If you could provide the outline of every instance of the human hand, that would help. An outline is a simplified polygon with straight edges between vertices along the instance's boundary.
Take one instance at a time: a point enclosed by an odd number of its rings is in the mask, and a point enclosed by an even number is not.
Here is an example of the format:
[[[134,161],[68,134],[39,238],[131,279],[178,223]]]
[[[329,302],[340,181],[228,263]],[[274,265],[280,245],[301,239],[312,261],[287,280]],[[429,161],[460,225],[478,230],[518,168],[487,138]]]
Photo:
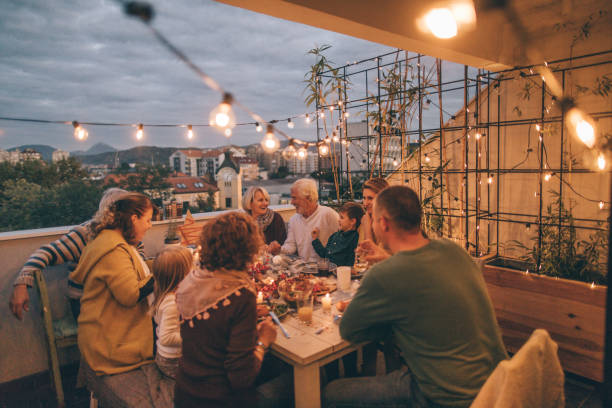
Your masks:
[[[280,252],[281,246],[277,241],[272,241],[268,246],[268,250],[271,254],[276,255]]]
[[[356,249],[356,253],[363,259],[367,262],[371,264],[379,262],[389,257],[391,255],[376,244],[371,240],[366,240],[361,242]]]
[[[276,340],[277,334],[276,328],[270,317],[268,317],[257,325],[257,331],[259,340],[263,343],[265,348],[267,348]]]
[[[312,239],[314,240],[318,239],[320,231],[318,227],[317,229],[316,227],[311,231]]]
[[[27,285],[23,284],[14,286],[9,303],[9,307],[14,316],[21,321],[23,316],[23,311],[29,311],[29,296],[27,288]]]

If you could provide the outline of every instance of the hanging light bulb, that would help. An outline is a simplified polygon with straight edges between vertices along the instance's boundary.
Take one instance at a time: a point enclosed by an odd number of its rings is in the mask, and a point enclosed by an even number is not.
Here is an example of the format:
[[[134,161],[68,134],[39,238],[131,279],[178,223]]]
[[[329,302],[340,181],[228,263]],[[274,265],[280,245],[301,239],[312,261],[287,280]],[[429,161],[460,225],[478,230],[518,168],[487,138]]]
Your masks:
[[[74,121],[72,122],[74,129],[74,136],[77,140],[82,141],[86,140],[88,136],[88,131],[80,125],[78,121]]]
[[[349,112],[347,111],[348,112],[344,112],[344,117],[347,118],[350,116]]]
[[[229,93],[225,93],[223,96],[222,102],[210,113],[209,118],[209,124],[219,129],[225,133],[225,130],[233,128],[235,125],[235,116],[231,107],[233,100],[233,96]]]
[[[329,107],[330,112],[333,112],[334,108],[333,104],[332,106],[331,104]]]
[[[305,117],[305,122],[306,124],[310,124],[311,120],[310,116],[308,115],[310,114],[306,114]]]
[[[294,123],[290,117],[287,121],[287,124],[288,128],[293,129],[294,127]]]
[[[322,110],[319,114],[319,116],[321,119],[325,118],[325,112],[323,111]]]
[[[280,147],[280,143],[278,139],[274,133],[274,129],[272,125],[268,125],[266,133],[264,137],[261,142],[262,147],[266,153],[274,153]]]
[[[341,100],[340,101],[339,99],[338,104],[340,107],[343,105],[343,101]]]
[[[323,143],[330,144],[331,142],[331,140],[329,136],[326,136],[323,141],[325,142]]]
[[[536,124],[535,127],[538,132],[541,130],[541,126],[538,124]]]
[[[255,123],[256,128],[256,132],[260,133],[263,129],[260,123],[258,122]]]
[[[599,203],[599,209],[602,210],[604,209],[604,203],[605,202],[601,201]]]
[[[592,118],[584,112],[576,107],[573,107],[566,112],[566,120],[568,128],[572,134],[573,134],[588,147],[592,149],[595,144],[596,139],[594,122]]]
[[[142,140],[144,136],[143,124],[141,123],[142,124],[138,124],[136,135],[137,140]]]
[[[289,160],[295,157],[296,155],[296,149],[295,149],[293,140],[290,140],[288,146],[282,151],[282,155],[285,160]]]
[[[470,29],[475,25],[476,19],[476,14],[473,2],[470,0],[451,0],[442,3],[438,3],[436,7],[431,9],[422,17],[417,21],[419,28],[423,31],[432,33],[435,36],[442,39],[447,39],[456,36],[459,29],[466,31]]]
[[[605,155],[604,157],[603,153],[600,153],[597,158],[597,166],[600,170],[604,170],[606,168],[606,164]]]
[[[230,137],[232,136],[232,129],[230,128],[225,128],[223,132],[225,137],[229,138]]]
[[[193,139],[194,134],[193,132],[192,125],[188,125],[187,127],[188,129],[187,134],[187,138],[189,139]]]
[[[493,177],[494,176],[490,175],[487,180],[488,184],[492,184],[493,182]]]
[[[398,163],[397,159],[394,159],[393,162],[393,166],[397,166],[398,164]]]
[[[475,139],[478,140],[482,139],[481,138],[481,134],[477,132],[475,135]]]
[[[430,158],[429,157],[426,153],[425,156],[425,162],[428,163],[430,162]]]
[[[340,140],[339,135],[338,137],[337,131],[333,131],[332,136],[332,140],[334,143],[338,143]]]
[[[550,180],[552,175],[550,173],[546,173],[544,176],[544,180],[547,181],[549,181]]]
[[[324,143],[319,145],[319,154],[322,156],[327,156],[329,152],[329,146],[326,144]]]
[[[307,157],[308,153],[306,148],[303,146],[299,148],[296,153],[296,157],[301,160],[303,160]]]

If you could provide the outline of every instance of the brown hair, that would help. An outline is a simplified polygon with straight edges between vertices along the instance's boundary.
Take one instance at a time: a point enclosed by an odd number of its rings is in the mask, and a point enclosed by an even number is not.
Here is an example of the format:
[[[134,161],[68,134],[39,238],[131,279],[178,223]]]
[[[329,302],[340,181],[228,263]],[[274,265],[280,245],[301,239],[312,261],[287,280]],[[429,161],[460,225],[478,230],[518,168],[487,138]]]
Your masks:
[[[257,225],[250,216],[244,213],[234,211],[221,215],[204,225],[201,236],[201,266],[211,271],[221,269],[236,270],[241,271],[246,269],[248,263],[252,262],[253,258],[264,244],[263,238]]]
[[[388,216],[390,222],[398,228],[407,231],[414,231],[420,228],[422,216],[422,210],[418,196],[413,190],[405,186],[392,186],[383,190],[376,196],[375,203],[376,207],[383,210]]]
[[[360,204],[353,202],[347,202],[340,208],[339,212],[344,213],[351,219],[356,219],[355,229],[359,228],[362,218],[365,213],[364,208]]]
[[[154,286],[154,302],[151,306],[151,314],[155,314],[160,304],[169,292],[173,292],[186,275],[190,270],[193,264],[193,257],[191,253],[187,248],[180,246],[174,246],[162,250],[157,256],[153,265],[152,272],[155,279]]]
[[[105,229],[119,229],[127,242],[132,245],[138,244],[135,240],[133,225],[131,217],[135,215],[140,218],[149,209],[153,209],[153,214],[157,213],[157,208],[145,194],[129,192],[122,195],[104,211],[96,215],[96,219],[95,234],[97,235],[101,231]]]
[[[379,177],[375,177],[377,178],[371,178],[364,182],[362,189],[365,190],[365,189],[369,189],[373,191],[373,192],[377,194],[381,191],[389,186],[388,182],[383,178]]]

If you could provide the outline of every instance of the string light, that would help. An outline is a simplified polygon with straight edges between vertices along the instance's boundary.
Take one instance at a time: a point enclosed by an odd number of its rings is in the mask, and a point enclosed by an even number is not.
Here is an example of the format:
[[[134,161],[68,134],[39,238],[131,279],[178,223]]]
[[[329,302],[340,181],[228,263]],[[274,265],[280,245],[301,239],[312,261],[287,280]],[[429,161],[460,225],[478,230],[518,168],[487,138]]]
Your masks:
[[[429,157],[426,153],[425,156],[425,162],[428,163],[430,162],[430,158]]]
[[[235,116],[232,109],[233,98],[230,93],[224,93],[222,101],[209,115],[209,124],[216,127],[222,131],[235,127]],[[227,137],[227,132],[224,132],[226,135]],[[230,133],[231,136],[231,130]]]
[[[336,131],[335,130],[332,134],[332,141],[336,143],[337,143],[341,140],[340,139]]]
[[[291,129],[295,128],[294,127],[294,123],[290,117],[287,121],[287,127]]]
[[[488,184],[492,184],[493,182],[493,176],[490,175],[487,180],[488,182]]]
[[[551,179],[551,175],[550,173],[546,173],[544,176],[544,180],[547,181],[549,181]]]
[[[334,108],[333,104],[332,106],[331,104],[329,107],[330,112],[333,112]]]
[[[274,133],[274,129],[272,125],[267,125],[267,130],[265,135],[261,142],[262,147],[266,153],[274,153],[280,147],[280,143],[278,139]]]
[[[260,133],[261,131],[262,133],[263,128],[259,122],[256,122],[255,124],[256,128],[256,132]]]
[[[229,138],[230,137],[232,136],[232,129],[230,128],[225,128],[223,132],[225,137]]]
[[[597,165],[600,170],[604,170],[606,167],[606,161],[604,156],[603,153],[600,153],[597,158]]]
[[[325,114],[322,110],[319,114],[319,116],[321,119],[325,118]]]
[[[596,138],[595,135],[595,128],[593,120],[585,113],[581,110],[573,106],[566,114],[566,119],[569,130],[573,134],[583,143],[590,148],[594,147]]]
[[[319,145],[319,154],[322,156],[327,156],[329,152],[329,148],[328,145],[323,143]]]
[[[308,115],[310,114],[306,114],[305,117],[305,122],[306,124],[310,124],[311,120],[310,116]]]
[[[285,160],[289,160],[295,157],[296,157],[296,150],[294,146],[294,142],[292,138],[289,142],[288,146],[283,150],[282,155]]]
[[[538,124],[536,124],[535,127],[538,132],[541,130],[541,126]]]
[[[475,139],[478,140],[482,139],[481,138],[481,134],[480,133],[476,133],[475,135]]]
[[[601,201],[599,203],[599,209],[602,210],[604,209],[604,203],[605,202]]]
[[[393,166],[397,166],[398,164],[398,163],[397,159],[394,159],[393,162]]]
[[[88,131],[80,125],[78,121],[73,121],[72,123],[74,127],[74,137],[79,140],[82,141],[86,140],[88,136]]]
[[[144,131],[143,129],[144,127],[142,123],[140,124],[138,124],[136,135],[136,139],[138,140],[142,140],[144,136]]]
[[[296,157],[301,160],[303,160],[307,157],[308,153],[306,148],[302,146],[297,150]]]
[[[350,116],[348,111],[346,112],[344,112],[344,117],[347,118]]]
[[[417,24],[422,31],[429,32],[438,38],[445,39],[451,38],[457,35],[458,29],[466,30],[472,27],[476,21],[476,15],[473,2],[469,0],[460,1],[454,0],[446,3],[447,7],[439,7],[441,3],[435,3],[439,6],[430,10],[422,17],[417,20]]]

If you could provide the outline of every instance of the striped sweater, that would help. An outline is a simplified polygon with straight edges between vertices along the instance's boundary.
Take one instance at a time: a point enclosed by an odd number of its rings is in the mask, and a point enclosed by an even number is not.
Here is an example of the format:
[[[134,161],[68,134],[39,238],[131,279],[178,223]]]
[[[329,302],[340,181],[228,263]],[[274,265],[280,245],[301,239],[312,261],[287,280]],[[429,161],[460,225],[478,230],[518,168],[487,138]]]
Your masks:
[[[54,241],[37,249],[28,259],[20,271],[14,283],[14,286],[24,284],[31,288],[34,283],[34,274],[37,269],[41,271],[50,266],[58,265],[71,262],[78,263],[83,249],[93,238],[93,232],[90,228],[91,219],[82,224],[76,226],[66,234]],[[144,247],[141,241],[136,248],[140,255],[144,258]],[[79,286],[69,281],[69,285],[74,287]]]

